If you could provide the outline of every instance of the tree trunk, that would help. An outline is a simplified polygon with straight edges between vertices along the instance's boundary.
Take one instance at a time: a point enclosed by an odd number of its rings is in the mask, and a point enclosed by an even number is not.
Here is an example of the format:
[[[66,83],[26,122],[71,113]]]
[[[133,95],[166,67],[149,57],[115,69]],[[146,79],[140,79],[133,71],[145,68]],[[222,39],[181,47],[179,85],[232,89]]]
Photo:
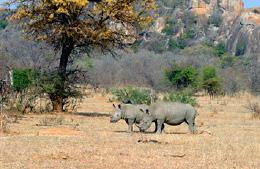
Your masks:
[[[52,99],[53,109],[54,112],[63,112],[63,98],[60,96],[58,96]]]
[[[53,84],[55,85],[55,93],[51,98],[53,106],[53,111],[58,112],[62,112],[63,110],[63,106],[64,94],[65,90],[66,74],[68,62],[69,57],[71,53],[74,48],[74,44],[72,39],[68,38],[62,47],[62,51],[61,55],[60,60],[58,71],[58,75],[60,78],[60,83]]]

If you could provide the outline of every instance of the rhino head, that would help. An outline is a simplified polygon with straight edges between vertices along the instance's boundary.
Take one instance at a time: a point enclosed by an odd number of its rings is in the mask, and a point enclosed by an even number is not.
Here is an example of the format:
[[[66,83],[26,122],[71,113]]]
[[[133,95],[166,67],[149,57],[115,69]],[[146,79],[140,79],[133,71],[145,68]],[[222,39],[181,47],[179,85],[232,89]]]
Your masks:
[[[144,113],[143,117],[139,124],[137,126],[139,127],[140,131],[144,132],[146,130],[149,128],[150,128],[151,125],[153,120],[152,116],[149,110],[150,109],[144,109],[146,110],[140,109],[141,112]]]
[[[111,123],[115,123],[119,121],[122,117],[122,111],[120,103],[118,106],[115,106],[113,103],[114,111],[114,115],[112,115],[110,121]]]

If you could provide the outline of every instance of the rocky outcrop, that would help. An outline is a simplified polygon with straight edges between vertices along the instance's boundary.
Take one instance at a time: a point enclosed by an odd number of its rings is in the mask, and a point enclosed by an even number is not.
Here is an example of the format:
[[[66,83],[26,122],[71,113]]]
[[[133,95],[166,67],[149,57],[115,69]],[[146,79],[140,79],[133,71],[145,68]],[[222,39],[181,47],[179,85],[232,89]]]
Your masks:
[[[218,8],[222,10],[225,14],[229,13],[229,15],[227,15],[232,17],[240,14],[244,7],[244,4],[242,0],[203,0],[191,0],[189,9],[195,13],[199,15],[203,15],[210,16],[213,10],[217,9]]]
[[[260,36],[259,38],[260,30],[260,8],[245,9],[244,4],[242,0],[190,0],[189,7],[184,10],[173,9],[173,15],[179,16],[175,13],[182,13],[185,11],[189,11],[196,15],[199,18],[198,21],[199,26],[204,29],[202,33],[203,37],[199,39],[208,39],[212,40],[216,42],[222,41],[226,42],[227,46],[226,45],[227,50],[235,55],[241,55],[245,54],[250,55],[258,55],[260,52]],[[161,33],[165,26],[165,17],[161,16],[163,17],[158,18],[155,24],[153,31]],[[219,13],[217,17],[220,17],[222,22],[217,26],[209,23],[209,19],[211,19],[215,13]]]
[[[259,10],[255,9],[250,9],[252,10],[246,10],[242,11],[241,15],[235,21],[235,25],[234,23],[227,39],[227,49],[234,54],[238,56],[239,55],[243,54],[254,55],[259,55],[260,51],[260,13],[256,12]],[[241,54],[241,50],[243,50],[242,52]]]
[[[76,98],[68,98],[63,106],[63,110],[66,112],[72,112],[76,111],[76,109],[79,103],[78,104],[78,99]]]
[[[31,111],[30,112],[38,113],[42,112],[40,113],[45,112],[51,112],[53,110],[53,106],[51,100],[47,97],[36,97],[30,104]]]

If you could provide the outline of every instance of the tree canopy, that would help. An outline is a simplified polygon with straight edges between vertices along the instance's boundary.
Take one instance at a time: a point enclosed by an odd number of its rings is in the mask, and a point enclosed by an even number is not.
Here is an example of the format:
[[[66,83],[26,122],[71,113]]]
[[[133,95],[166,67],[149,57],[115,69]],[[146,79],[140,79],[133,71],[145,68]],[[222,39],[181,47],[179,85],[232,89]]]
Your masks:
[[[84,46],[91,47],[93,46],[105,49],[119,45],[121,46],[134,41],[137,35],[137,30],[142,28],[151,22],[152,18],[150,14],[155,8],[155,4],[154,0],[103,0],[97,3],[91,2],[88,0],[10,0],[9,2],[17,6],[17,12],[10,18],[13,20],[21,21],[24,27],[23,27],[27,35],[36,39],[45,41],[53,45],[57,48],[62,47],[63,44],[69,44],[65,41],[69,41],[76,47],[80,47]]]
[[[98,48],[104,51],[134,43],[138,36],[138,32],[148,25],[152,20],[152,14],[156,7],[155,0],[9,0],[7,4],[12,5],[16,7],[15,11],[10,20],[19,22],[22,26],[24,32],[27,37],[40,41],[43,41],[53,46],[56,50],[61,51],[60,60],[57,74],[60,80],[59,82],[54,82],[55,91],[49,94],[54,106],[54,111],[62,111],[63,104],[66,97],[65,93],[68,80],[67,68],[71,54],[74,50],[88,52]]]

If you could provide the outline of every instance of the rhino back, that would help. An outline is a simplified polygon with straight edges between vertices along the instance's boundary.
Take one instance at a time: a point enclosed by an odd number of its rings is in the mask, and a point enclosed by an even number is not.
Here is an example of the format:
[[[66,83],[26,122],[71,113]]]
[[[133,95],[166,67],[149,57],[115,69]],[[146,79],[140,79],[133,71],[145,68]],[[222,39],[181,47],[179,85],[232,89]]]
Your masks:
[[[123,110],[124,108],[124,118],[127,119],[132,119],[136,121],[138,123],[142,120],[143,116],[143,113],[139,110],[141,109],[145,109],[143,110],[150,108],[146,105],[142,105],[144,104],[140,105],[124,105]]]
[[[195,112],[193,110],[194,108],[190,105],[189,104],[165,102],[162,102],[155,104],[151,106],[150,110],[154,119],[165,119],[166,121],[168,120],[175,119],[179,119],[180,121],[186,118],[187,113],[191,113]]]

